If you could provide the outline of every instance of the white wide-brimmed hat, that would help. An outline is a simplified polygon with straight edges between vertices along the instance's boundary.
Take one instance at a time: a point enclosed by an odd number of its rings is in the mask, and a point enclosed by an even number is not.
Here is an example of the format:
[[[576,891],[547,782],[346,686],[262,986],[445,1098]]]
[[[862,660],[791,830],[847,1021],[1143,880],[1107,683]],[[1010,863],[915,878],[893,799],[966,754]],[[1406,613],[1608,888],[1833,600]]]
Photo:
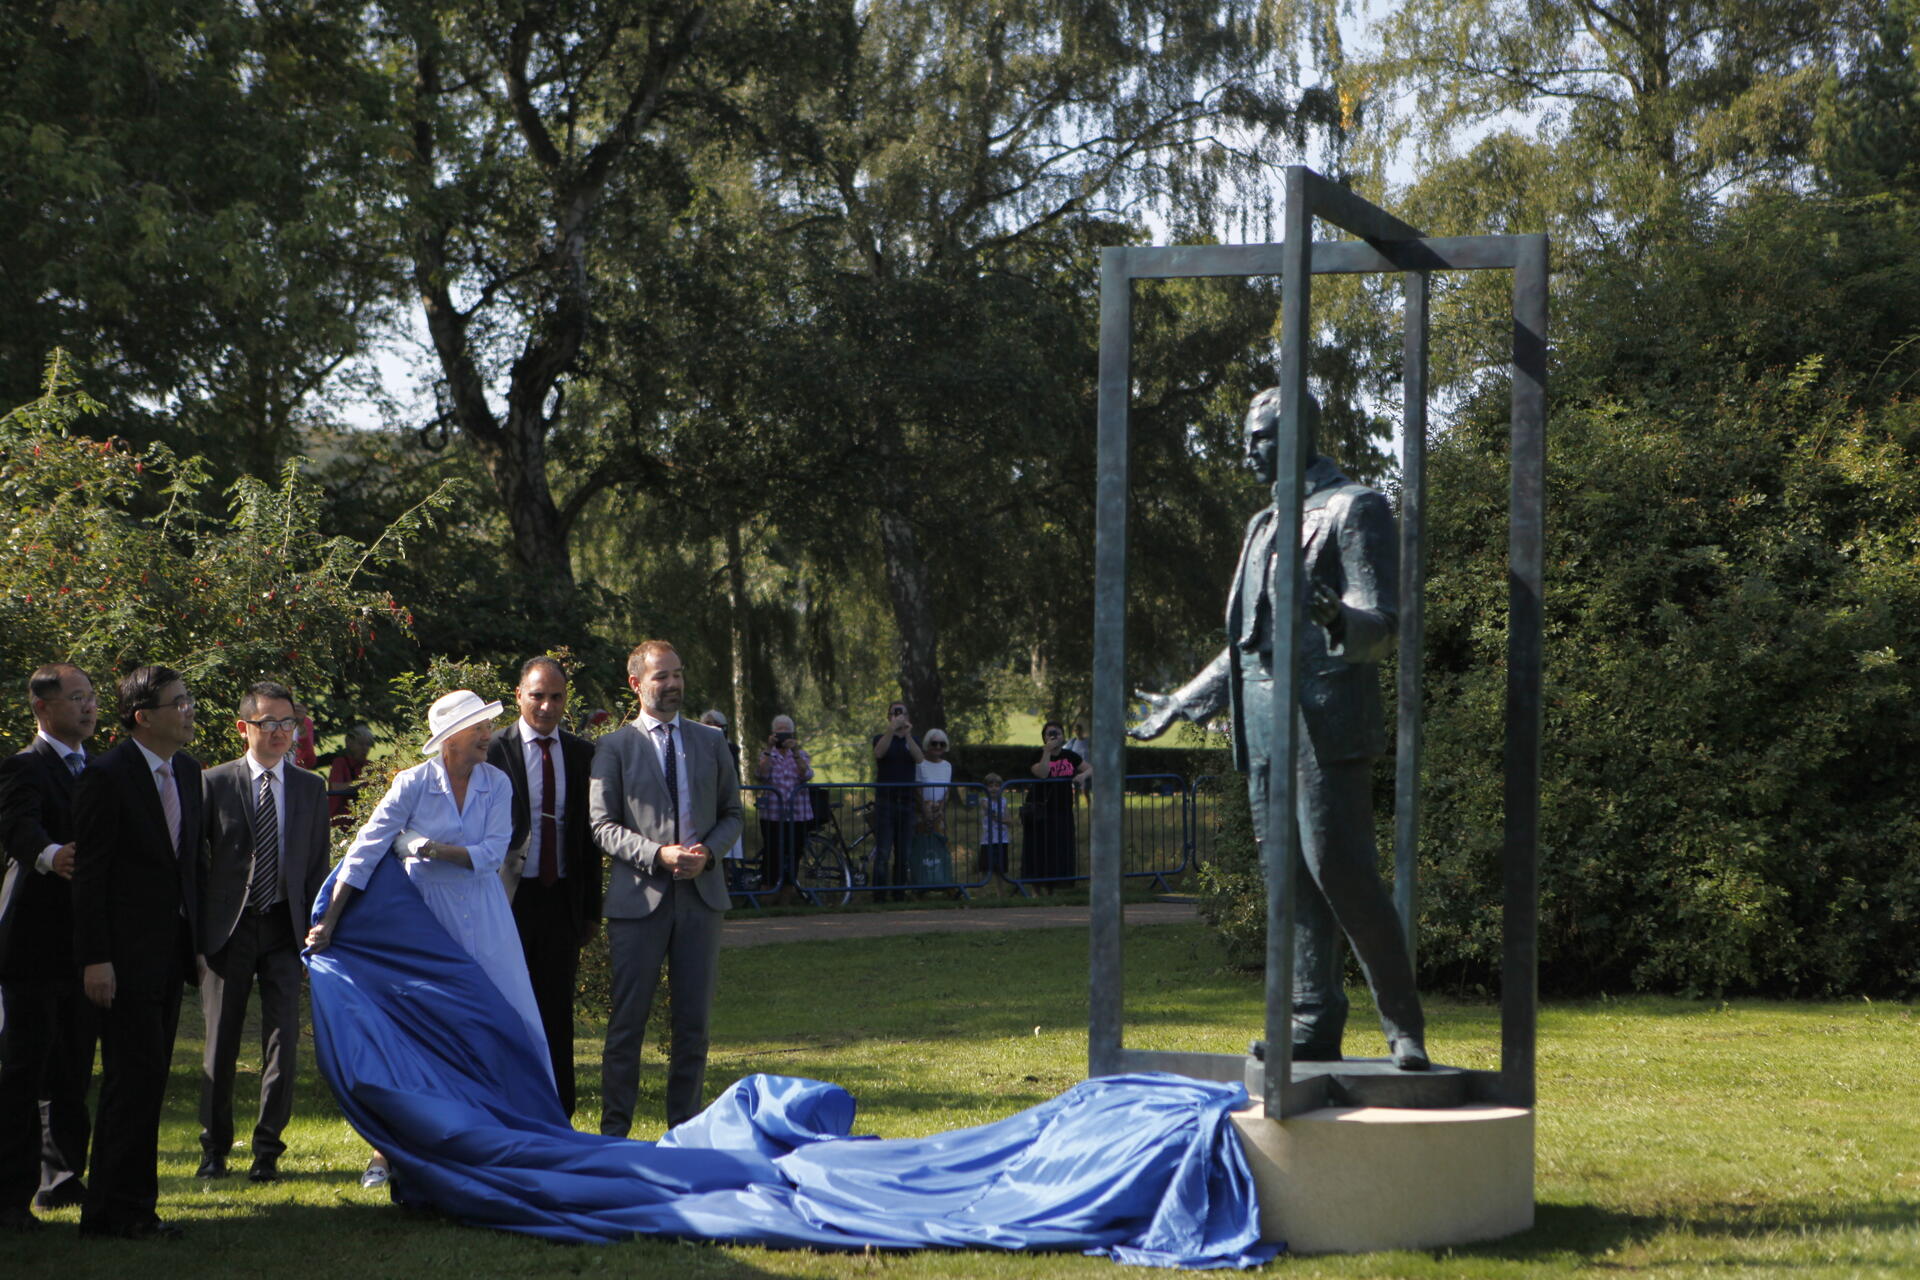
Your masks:
[[[501,714],[502,705],[499,701],[483,702],[477,694],[469,690],[457,690],[441,697],[429,708],[428,721],[432,733],[421,749],[423,754],[430,755],[438,753],[443,743],[454,734],[478,724],[494,720]]]

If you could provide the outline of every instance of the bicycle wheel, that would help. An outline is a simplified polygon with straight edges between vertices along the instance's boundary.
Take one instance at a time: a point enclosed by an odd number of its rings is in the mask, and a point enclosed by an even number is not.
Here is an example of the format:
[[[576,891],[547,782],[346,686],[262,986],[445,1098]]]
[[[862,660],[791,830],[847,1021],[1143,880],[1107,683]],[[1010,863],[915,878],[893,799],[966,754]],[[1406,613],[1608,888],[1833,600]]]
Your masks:
[[[844,905],[851,900],[851,875],[844,854],[832,838],[819,832],[809,836],[799,855],[795,870],[797,887],[813,901],[827,905]]]

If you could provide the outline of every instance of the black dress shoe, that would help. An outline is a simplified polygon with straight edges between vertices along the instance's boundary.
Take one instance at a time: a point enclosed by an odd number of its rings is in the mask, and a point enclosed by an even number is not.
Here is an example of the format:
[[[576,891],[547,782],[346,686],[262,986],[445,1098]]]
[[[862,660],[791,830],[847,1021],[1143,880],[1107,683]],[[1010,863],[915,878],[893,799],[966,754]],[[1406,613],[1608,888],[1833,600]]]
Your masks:
[[[52,1189],[37,1193],[33,1201],[34,1207],[41,1210],[51,1210],[78,1206],[83,1203],[85,1195],[85,1185],[77,1178],[70,1178],[59,1183]]]
[[[280,1176],[277,1169],[277,1160],[263,1157],[254,1160],[248,1172],[248,1180],[253,1183],[273,1183],[279,1181]]]
[[[209,1154],[204,1156],[196,1172],[196,1177],[204,1179],[222,1178],[230,1175],[226,1160],[223,1156]]]

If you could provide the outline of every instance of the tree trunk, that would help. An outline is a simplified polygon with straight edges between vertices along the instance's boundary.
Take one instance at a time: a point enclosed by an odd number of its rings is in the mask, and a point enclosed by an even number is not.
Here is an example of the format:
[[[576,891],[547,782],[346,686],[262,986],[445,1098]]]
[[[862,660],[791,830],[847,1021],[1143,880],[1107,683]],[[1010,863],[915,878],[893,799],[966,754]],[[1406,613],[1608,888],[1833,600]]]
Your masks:
[[[878,517],[889,593],[898,637],[898,657],[902,697],[908,706],[918,733],[945,725],[944,695],[938,669],[937,633],[926,566],[918,550],[916,535],[905,517],[887,510]]]
[[[740,531],[737,521],[730,516],[725,519],[725,545],[728,558],[727,577],[733,729],[732,738],[744,747],[758,731],[758,720],[752,705],[749,660],[751,649],[751,621]]]

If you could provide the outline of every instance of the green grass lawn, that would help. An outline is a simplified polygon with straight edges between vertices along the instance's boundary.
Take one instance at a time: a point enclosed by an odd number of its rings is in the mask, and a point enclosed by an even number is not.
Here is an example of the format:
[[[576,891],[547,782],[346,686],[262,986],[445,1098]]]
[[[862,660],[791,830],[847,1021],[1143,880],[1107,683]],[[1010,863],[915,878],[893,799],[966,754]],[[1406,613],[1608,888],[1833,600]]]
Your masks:
[[[1281,1260],[1274,1267],[1299,1276],[1920,1276],[1920,1117],[1915,1108],[1920,1029],[1910,1005],[1637,999],[1548,1005],[1541,1019],[1537,1227],[1513,1240],[1447,1251]],[[1086,941],[1077,929],[796,944],[725,951],[709,1093],[752,1071],[811,1076],[844,1084],[861,1102],[857,1130],[891,1136],[921,1135],[995,1119],[1054,1095],[1084,1075]],[[280,1185],[256,1188],[237,1177],[206,1186],[195,1181],[198,1012],[188,1001],[162,1138],[161,1214],[186,1226],[187,1239],[166,1245],[78,1240],[71,1209],[51,1216],[64,1225],[31,1238],[0,1238],[0,1276],[317,1275],[336,1277],[759,1276],[1041,1277],[1112,1274],[1114,1263],[1077,1257],[980,1254],[830,1255],[644,1241],[613,1247],[557,1246],[406,1213],[356,1186],[366,1152],[307,1065]],[[1238,1052],[1261,1020],[1258,987],[1226,973],[1201,928],[1135,929],[1127,943],[1129,1045]],[[1497,1055],[1497,1012],[1485,1005],[1432,999],[1430,1044],[1441,1061],[1488,1067]],[[659,1061],[651,1045],[640,1115],[661,1115]],[[1376,1053],[1364,999],[1357,998],[1349,1052]],[[582,1024],[583,1084],[597,1079],[597,1027]],[[257,1089],[256,1062],[242,1061],[241,1097]],[[595,1097],[577,1123],[593,1128]]]

